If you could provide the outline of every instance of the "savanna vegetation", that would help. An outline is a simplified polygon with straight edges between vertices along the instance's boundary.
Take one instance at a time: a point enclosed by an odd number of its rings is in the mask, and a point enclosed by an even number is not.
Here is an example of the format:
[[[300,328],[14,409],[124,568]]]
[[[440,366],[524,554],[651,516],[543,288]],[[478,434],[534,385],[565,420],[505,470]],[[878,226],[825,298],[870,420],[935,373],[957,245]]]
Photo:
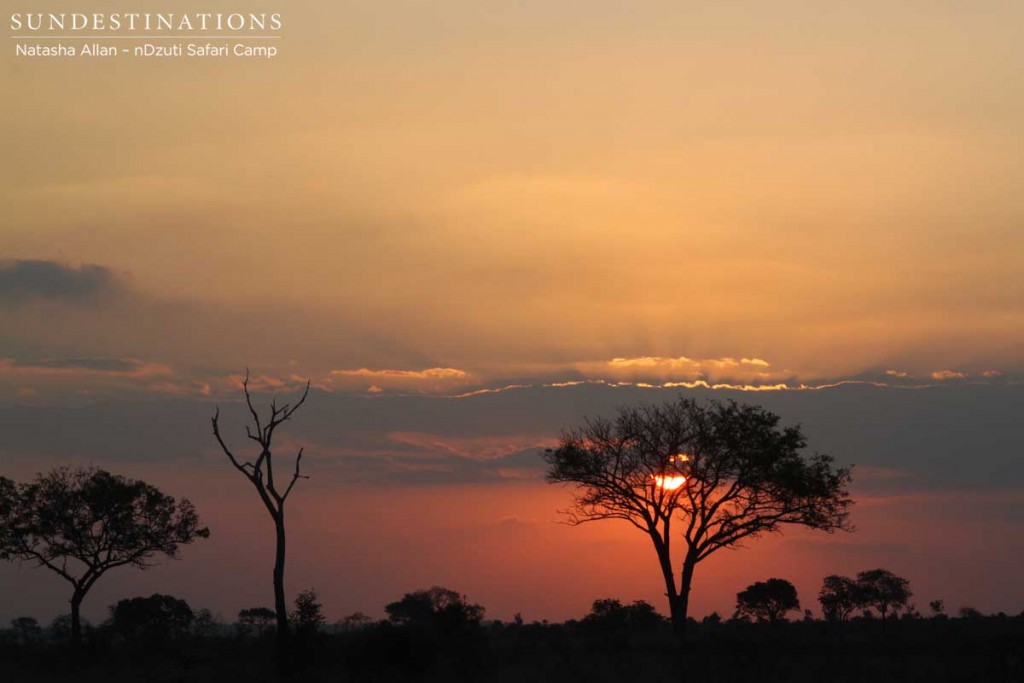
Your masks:
[[[266,605],[246,606],[230,618],[190,606],[184,598],[161,594],[127,597],[109,606],[107,619],[92,625],[81,617],[81,604],[91,586],[108,571],[123,567],[145,568],[178,554],[180,547],[210,535],[192,505],[146,484],[100,470],[58,468],[22,485],[0,476],[0,558],[27,563],[56,573],[70,584],[69,612],[41,625],[31,614],[17,617],[0,630],[0,678],[5,681],[398,681],[867,681],[1024,681],[1024,615],[986,615],[966,605],[950,618],[943,599],[931,599],[927,616],[917,610],[909,580],[883,568],[866,569],[851,577],[835,574],[824,577],[816,599],[823,618],[817,619],[790,581],[774,576],[737,589],[735,611],[727,620],[716,613],[695,620],[688,605],[695,568],[710,554],[795,525],[828,532],[849,531],[851,469],[835,466],[829,455],[804,455],[806,441],[799,427],[781,426],[779,417],[755,405],[680,400],[657,406],[624,407],[611,419],[597,418],[564,432],[558,447],[547,451],[548,480],[572,489],[571,523],[615,519],[628,522],[650,538],[664,582],[666,605],[608,597],[594,600],[589,612],[564,623],[488,619],[486,608],[441,585],[414,590],[381,607],[382,619],[357,612],[331,622],[313,588],[287,594],[285,503],[302,474],[300,451],[275,482],[272,436],[304,404],[309,388],[293,403],[272,403],[264,415],[254,406],[247,380],[242,386],[252,422],[243,433],[258,446],[247,461],[222,436],[218,413],[212,418],[213,435],[232,467],[245,476],[274,524],[276,548]]]

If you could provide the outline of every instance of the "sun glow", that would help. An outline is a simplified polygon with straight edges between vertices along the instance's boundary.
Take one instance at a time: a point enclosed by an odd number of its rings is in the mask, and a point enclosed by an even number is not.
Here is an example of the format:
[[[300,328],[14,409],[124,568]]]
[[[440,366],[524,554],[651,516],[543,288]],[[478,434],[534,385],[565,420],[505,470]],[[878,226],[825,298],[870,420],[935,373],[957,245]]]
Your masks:
[[[654,479],[657,486],[666,490],[675,490],[681,487],[686,481],[686,477],[681,475],[669,476],[654,475]]]

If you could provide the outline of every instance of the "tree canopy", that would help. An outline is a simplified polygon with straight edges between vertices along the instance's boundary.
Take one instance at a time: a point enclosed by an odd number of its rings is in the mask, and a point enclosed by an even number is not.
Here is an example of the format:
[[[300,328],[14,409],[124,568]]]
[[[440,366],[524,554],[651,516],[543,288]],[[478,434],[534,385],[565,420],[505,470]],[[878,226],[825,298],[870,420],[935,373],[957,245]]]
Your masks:
[[[910,589],[908,580],[885,569],[873,569],[858,573],[857,580],[862,605],[877,608],[883,620],[889,615],[906,606],[913,594]]]
[[[799,426],[780,427],[780,417],[758,406],[728,401],[699,402],[682,398],[662,404],[621,407],[613,418],[588,418],[580,427],[564,430],[557,448],[545,451],[549,482],[573,485],[574,499],[568,518],[574,523],[620,518],[651,537],[665,582],[673,623],[680,632],[684,629],[694,566],[715,552],[791,524],[830,532],[848,527],[850,468],[835,467],[830,455],[803,455],[806,442]],[[684,543],[678,584],[670,547],[675,537]]]
[[[390,621],[398,625],[433,628],[443,631],[451,631],[479,624],[484,614],[484,608],[477,604],[469,603],[464,596],[455,591],[435,585],[429,589],[416,591],[405,594],[401,600],[386,605],[385,610]]]
[[[178,501],[149,484],[94,468],[64,468],[38,475],[31,483],[18,484],[0,477],[0,558],[34,562],[56,573],[72,585],[71,609],[72,640],[80,640],[80,604],[87,592],[104,573],[116,567],[127,566],[145,569],[154,565],[158,556],[177,558],[180,546],[210,535],[208,529],[202,526],[193,505],[186,499]]]
[[[786,613],[800,608],[796,588],[787,580],[776,578],[771,578],[764,582],[756,582],[737,594],[737,606],[736,611],[738,615],[753,618],[759,621],[776,622],[784,618]]]

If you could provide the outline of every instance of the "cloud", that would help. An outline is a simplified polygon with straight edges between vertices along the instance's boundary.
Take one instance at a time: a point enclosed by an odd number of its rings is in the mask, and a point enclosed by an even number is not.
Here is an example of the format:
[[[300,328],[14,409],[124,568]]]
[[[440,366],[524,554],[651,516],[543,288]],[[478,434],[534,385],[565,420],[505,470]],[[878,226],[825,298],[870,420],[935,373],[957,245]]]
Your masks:
[[[117,293],[121,288],[114,271],[106,267],[93,264],[84,264],[77,267],[53,261],[41,260],[1,260],[0,265],[0,302],[18,304],[42,300],[66,302],[78,302],[94,300]]]
[[[370,393],[377,394],[390,390],[425,392],[449,391],[453,388],[466,385],[470,380],[470,374],[460,369],[449,367],[433,367],[420,370],[392,369],[371,369],[365,367],[357,369],[337,369],[329,372],[326,383],[329,387],[349,390],[356,389]]]
[[[146,378],[171,374],[171,369],[165,365],[128,358],[82,357],[80,358],[48,358],[37,360],[24,360],[0,359],[0,374],[8,374],[42,376],[104,375],[137,378]]]
[[[468,375],[464,371],[453,368],[443,368],[437,367],[418,371],[406,370],[372,370],[365,368],[354,370],[334,370],[329,373],[333,376],[350,376],[377,379],[398,379],[403,380],[407,379],[418,380],[445,379],[465,379]]]
[[[885,372],[886,376],[894,377],[903,379],[909,377],[908,373],[904,371],[890,369]]]
[[[652,356],[636,356],[632,357],[616,357],[606,361],[590,361],[575,364],[574,369],[589,379],[637,382],[660,384],[668,382],[694,382],[709,381],[719,383],[775,383],[792,377],[792,373],[784,370],[772,371],[770,362],[757,357],[742,357],[692,358],[685,356],[672,357]]]
[[[550,438],[539,438],[535,436],[511,435],[455,436],[441,435],[423,432],[392,432],[387,435],[388,440],[412,446],[425,452],[443,454],[480,461],[494,460],[534,448],[554,446],[557,440]]]
[[[941,370],[939,371],[935,371],[931,373],[931,377],[936,380],[966,379],[968,375],[962,372],[949,370]]]

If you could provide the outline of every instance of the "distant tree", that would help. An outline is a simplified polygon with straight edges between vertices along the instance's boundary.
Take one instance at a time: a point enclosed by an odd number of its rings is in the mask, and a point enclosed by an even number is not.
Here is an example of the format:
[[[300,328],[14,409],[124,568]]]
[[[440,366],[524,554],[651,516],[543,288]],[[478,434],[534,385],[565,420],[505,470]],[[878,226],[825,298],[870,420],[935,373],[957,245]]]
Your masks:
[[[961,607],[958,612],[959,619],[979,619],[984,617],[984,614],[978,609],[971,607]]]
[[[746,615],[759,621],[776,622],[784,618],[786,613],[800,608],[796,588],[787,580],[776,578],[771,578],[764,582],[757,582],[749,586],[743,591],[737,594],[737,614]]]
[[[253,421],[252,425],[246,425],[246,437],[259,445],[259,454],[254,461],[242,461],[238,459],[222,437],[219,426],[219,407],[212,418],[212,427],[215,438],[233,466],[252,484],[274,523],[276,538],[276,548],[273,575],[274,603],[276,622],[279,663],[282,668],[287,668],[287,652],[289,632],[289,621],[284,582],[286,551],[285,504],[297,481],[306,476],[301,474],[301,464],[303,449],[299,450],[294,463],[294,470],[283,490],[276,485],[271,448],[275,430],[286,421],[302,406],[308,395],[310,386],[308,382],[302,394],[294,405],[287,403],[278,408],[276,398],[271,403],[269,415],[263,420],[254,406],[249,388],[249,375],[248,370],[242,384],[247,406]]]
[[[187,636],[194,619],[194,613],[185,601],[168,595],[154,594],[148,597],[138,597],[121,600],[110,608],[111,618],[110,623],[114,632],[130,642],[160,643]]]
[[[325,621],[317,594],[312,588],[299,593],[295,600],[295,608],[291,616],[291,620],[298,632],[307,636],[317,632]]]
[[[70,640],[71,636],[71,614],[62,614],[54,618],[49,625],[49,632],[51,637],[58,640]],[[81,627],[83,632],[87,632],[91,627],[90,623],[85,619],[81,619]]]
[[[945,607],[944,600],[940,599],[936,599],[929,602],[929,607],[931,611],[933,618],[936,618],[945,616]]]
[[[922,616],[920,612],[916,609],[916,604],[912,603],[909,603],[900,617],[903,620],[909,620],[920,619]]]
[[[240,610],[238,617],[239,622],[248,628],[257,628],[257,637],[262,637],[264,630],[276,617],[275,611],[266,607],[255,607]]]
[[[204,608],[194,613],[194,617],[191,625],[190,631],[193,636],[200,638],[208,638],[212,636],[217,635],[220,630],[221,626],[217,617],[208,608]]]
[[[825,619],[832,621],[846,621],[857,608],[863,606],[863,602],[859,584],[855,580],[848,577],[837,575],[830,575],[825,578],[818,597]]]
[[[712,627],[720,625],[722,622],[722,617],[717,611],[713,611],[713,612],[703,618],[701,623],[705,626],[710,626]]]
[[[29,483],[17,485],[0,477],[0,558],[33,562],[54,572],[71,584],[71,641],[77,644],[81,639],[80,606],[85,596],[99,578],[110,569],[126,565],[144,569],[156,564],[154,557],[160,555],[175,558],[181,545],[209,536],[208,529],[200,526],[199,518],[189,500],[178,501],[151,485],[94,468],[77,469],[57,468]]]
[[[357,611],[345,617],[336,625],[339,630],[346,632],[360,630],[369,626],[373,623],[373,619],[363,612]]]
[[[612,630],[616,629],[643,630],[653,628],[663,621],[652,605],[644,600],[639,600],[627,605],[616,599],[599,599],[594,601],[591,611],[582,621],[583,624]]]
[[[885,569],[875,569],[857,573],[857,589],[859,593],[861,605],[877,609],[884,623],[890,613],[895,614],[900,609],[906,606],[912,595],[907,579],[900,577]]]
[[[465,596],[446,588],[435,586],[429,589],[416,591],[405,594],[401,600],[386,605],[385,610],[390,621],[398,625],[433,628],[442,631],[454,631],[479,625],[485,611],[483,607],[466,601]]]
[[[15,617],[10,621],[11,627],[15,634],[16,639],[22,643],[33,643],[42,640],[42,630],[38,622],[35,618],[27,616]]]
[[[685,642],[689,596],[696,564],[723,548],[734,548],[743,541],[793,524],[823,530],[849,529],[848,520],[850,470],[834,467],[832,458],[820,454],[806,459],[800,453],[807,443],[799,427],[780,427],[778,416],[758,406],[713,401],[703,404],[681,398],[658,406],[621,407],[614,418],[587,419],[581,427],[564,431],[558,447],[545,452],[548,482],[575,486],[575,499],[568,519],[574,524],[607,519],[621,519],[637,527],[652,540],[664,581],[672,622],[681,644]],[[683,548],[678,580],[671,547],[673,521],[681,525]]]
[[[803,620],[805,622],[814,622],[814,617],[812,611],[809,609],[804,609]]]

